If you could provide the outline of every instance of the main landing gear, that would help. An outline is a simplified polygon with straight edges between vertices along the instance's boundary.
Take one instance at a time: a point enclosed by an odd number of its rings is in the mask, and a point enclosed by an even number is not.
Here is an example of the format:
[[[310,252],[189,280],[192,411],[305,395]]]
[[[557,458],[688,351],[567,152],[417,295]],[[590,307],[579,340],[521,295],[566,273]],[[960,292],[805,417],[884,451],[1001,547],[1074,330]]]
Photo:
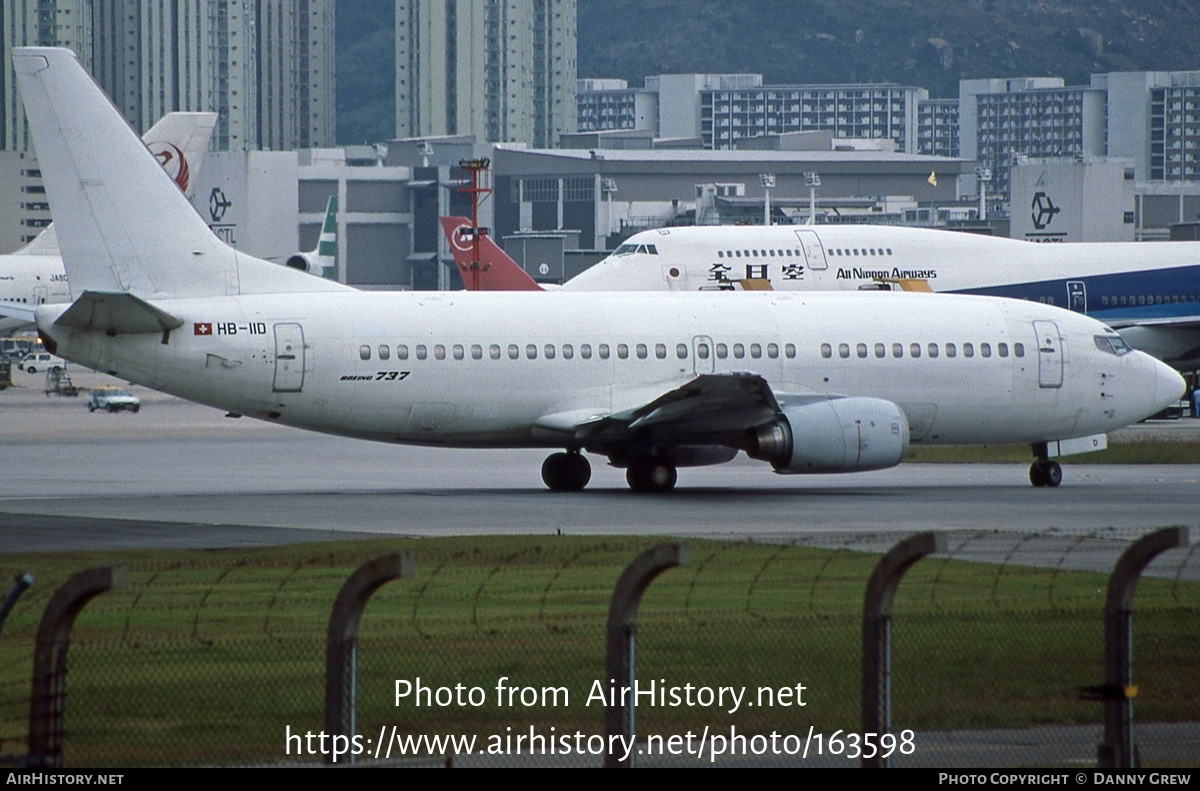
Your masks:
[[[553,491],[582,491],[590,480],[591,470],[589,462],[578,450],[571,450],[552,454],[542,463],[542,479],[549,489]]]
[[[626,476],[629,487],[635,492],[650,493],[663,493],[671,491],[677,483],[677,471],[675,466],[652,458],[633,459],[627,467]]]
[[[1058,463],[1041,457],[1030,466],[1029,477],[1033,486],[1041,488],[1045,487],[1054,488],[1060,485],[1062,478],[1062,469]]]
[[[589,462],[577,449],[552,454],[546,458],[541,469],[543,481],[550,490],[558,492],[574,492],[583,490],[590,481],[591,471]],[[677,482],[677,468],[672,464],[648,457],[629,460],[625,474],[629,486],[634,492],[649,493],[663,493],[671,491]]]

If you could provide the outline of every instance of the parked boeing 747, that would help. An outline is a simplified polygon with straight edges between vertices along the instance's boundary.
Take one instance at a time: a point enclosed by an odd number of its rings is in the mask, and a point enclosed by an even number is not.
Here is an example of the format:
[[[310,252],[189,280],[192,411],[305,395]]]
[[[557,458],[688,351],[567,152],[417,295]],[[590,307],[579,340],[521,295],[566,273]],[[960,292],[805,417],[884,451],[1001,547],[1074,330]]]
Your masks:
[[[611,254],[561,286],[563,291],[723,291],[746,290],[805,291],[856,290],[913,290],[1011,297],[1062,307],[1109,323],[1132,346],[1186,371],[1200,369],[1200,242],[1146,242],[1042,244],[953,231],[873,225],[826,225],[822,226],[685,226],[642,231],[631,236]],[[538,288],[537,284],[487,236],[480,239],[481,289]],[[459,268],[468,266],[472,255],[470,223],[465,217],[445,217],[441,221]]]
[[[38,305],[35,321],[47,348],[69,360],[222,410],[312,430],[381,441],[475,448],[538,447],[553,449],[541,472],[551,490],[582,490],[591,476],[585,451],[626,469],[629,486],[638,491],[669,491],[680,467],[726,462],[742,450],[782,473],[847,472],[891,467],[902,460],[911,444],[1029,444],[1037,457],[1030,478],[1038,486],[1055,486],[1062,476],[1053,456],[1104,447],[1104,433],[1146,417],[1181,397],[1184,382],[1172,368],[1127,347],[1111,329],[1085,316],[1042,304],[982,297],[917,294],[811,293],[538,294],[363,292],[242,254],[216,239],[67,49],[15,49],[15,67],[59,231],[60,245],[76,298],[72,305]],[[156,223],[137,222],[153,211]]]

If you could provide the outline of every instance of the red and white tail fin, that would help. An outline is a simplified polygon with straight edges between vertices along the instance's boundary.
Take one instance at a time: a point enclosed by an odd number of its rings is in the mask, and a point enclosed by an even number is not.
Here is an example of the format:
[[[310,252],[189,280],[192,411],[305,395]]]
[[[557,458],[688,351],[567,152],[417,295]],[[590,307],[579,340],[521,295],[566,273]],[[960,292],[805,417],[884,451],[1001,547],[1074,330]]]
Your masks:
[[[531,291],[544,289],[535,281],[489,237],[485,235],[479,239],[479,261],[481,269],[478,280],[478,291]],[[471,271],[474,241],[460,232],[471,227],[471,221],[464,217],[440,217],[441,223],[466,290],[474,290],[474,278]]]

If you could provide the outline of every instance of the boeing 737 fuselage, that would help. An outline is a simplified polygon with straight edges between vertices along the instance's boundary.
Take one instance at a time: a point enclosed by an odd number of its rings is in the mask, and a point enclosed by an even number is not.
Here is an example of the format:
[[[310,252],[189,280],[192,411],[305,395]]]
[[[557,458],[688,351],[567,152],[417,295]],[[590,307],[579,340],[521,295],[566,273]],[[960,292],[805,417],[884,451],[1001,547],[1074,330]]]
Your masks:
[[[639,492],[672,489],[679,467],[721,463],[744,451],[784,474],[887,469],[903,460],[910,443],[1028,443],[1038,457],[1030,473],[1035,486],[1057,486],[1062,473],[1050,456],[1103,446],[1103,434],[1153,413],[1182,395],[1183,381],[1171,368],[1126,346],[1114,332],[1095,320],[1046,305],[983,297],[916,294],[434,294],[362,292],[241,254],[217,241],[67,50],[17,49],[15,66],[55,215],[67,271],[78,297],[70,306],[42,305],[35,310],[38,329],[49,349],[73,361],[217,408],[308,429],[383,441],[470,447],[560,447],[543,465],[543,479],[552,490],[581,490],[591,475],[583,451],[604,455]],[[151,205],[162,221],[154,227],[129,221]]]

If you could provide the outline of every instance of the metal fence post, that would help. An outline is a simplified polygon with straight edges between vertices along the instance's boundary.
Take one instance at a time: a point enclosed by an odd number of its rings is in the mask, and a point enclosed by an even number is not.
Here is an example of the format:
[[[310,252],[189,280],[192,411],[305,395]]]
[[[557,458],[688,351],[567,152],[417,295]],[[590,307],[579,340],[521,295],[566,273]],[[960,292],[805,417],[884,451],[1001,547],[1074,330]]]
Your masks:
[[[27,766],[34,768],[63,768],[63,726],[67,671],[66,660],[72,628],[79,613],[91,599],[113,588],[124,588],[128,583],[128,571],[125,565],[88,569],[72,577],[54,593],[43,614],[36,636],[32,682]]]
[[[1105,684],[1099,691],[1105,707],[1103,742],[1098,747],[1098,763],[1101,768],[1135,768],[1135,752],[1132,729],[1132,699],[1137,690],[1132,684],[1132,601],[1136,585],[1143,571],[1156,556],[1165,551],[1186,545],[1188,541],[1187,528],[1177,527],[1157,530],[1142,537],[1129,546],[1119,558],[1109,579],[1105,608]]]
[[[2,630],[8,615],[24,591],[34,584],[34,577],[30,572],[25,572],[16,576],[13,585],[0,603],[0,630]]]
[[[642,596],[650,584],[658,575],[671,568],[688,564],[691,550],[687,544],[661,544],[640,554],[622,573],[613,592],[608,615],[606,643],[606,673],[609,683],[609,698],[605,713],[606,748],[604,764],[606,768],[631,768],[633,764],[633,751],[624,759],[612,750],[613,738],[620,735],[626,744],[635,736],[635,705],[622,688],[632,688],[636,677],[635,666],[636,617]]]
[[[886,768],[891,760],[882,756],[882,750],[878,748],[871,758],[866,757],[866,741],[871,735],[877,748],[881,736],[890,731],[890,634],[892,606],[896,590],[903,576],[912,565],[927,555],[946,551],[945,537],[942,533],[926,532],[911,536],[895,545],[879,560],[868,582],[864,599],[862,629],[862,675],[861,698],[863,750],[862,767]]]
[[[387,582],[414,574],[413,554],[405,552],[381,557],[360,566],[346,581],[340,590],[332,609],[327,632],[325,706],[325,731],[332,743],[336,736],[351,740],[356,732],[357,635],[363,612],[368,601],[375,591]],[[327,750],[324,755],[324,763],[335,763],[335,756]],[[346,755],[350,764],[354,763],[354,752],[347,750]]]

